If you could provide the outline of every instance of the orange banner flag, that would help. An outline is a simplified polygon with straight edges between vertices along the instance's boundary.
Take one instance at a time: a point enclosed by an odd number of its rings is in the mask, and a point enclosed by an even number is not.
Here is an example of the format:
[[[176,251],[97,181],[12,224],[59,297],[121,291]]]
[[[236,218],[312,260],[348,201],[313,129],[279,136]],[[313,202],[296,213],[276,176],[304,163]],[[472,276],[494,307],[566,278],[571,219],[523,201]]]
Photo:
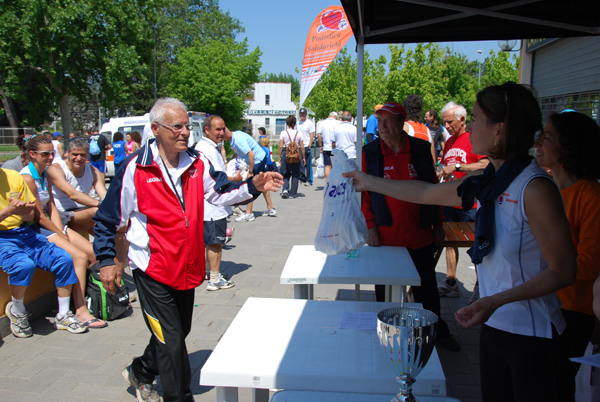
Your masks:
[[[306,42],[301,75],[300,107],[312,89],[331,62],[353,34],[342,6],[330,6],[321,12],[316,18],[310,28]]]

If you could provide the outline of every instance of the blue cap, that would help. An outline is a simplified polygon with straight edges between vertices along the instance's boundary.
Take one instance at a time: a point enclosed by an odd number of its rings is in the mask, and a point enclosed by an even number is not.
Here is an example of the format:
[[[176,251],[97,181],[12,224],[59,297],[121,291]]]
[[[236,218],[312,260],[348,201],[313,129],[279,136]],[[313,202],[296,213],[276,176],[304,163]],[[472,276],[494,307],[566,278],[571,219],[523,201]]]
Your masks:
[[[57,131],[53,133],[53,137],[58,137],[63,135],[59,132]]]

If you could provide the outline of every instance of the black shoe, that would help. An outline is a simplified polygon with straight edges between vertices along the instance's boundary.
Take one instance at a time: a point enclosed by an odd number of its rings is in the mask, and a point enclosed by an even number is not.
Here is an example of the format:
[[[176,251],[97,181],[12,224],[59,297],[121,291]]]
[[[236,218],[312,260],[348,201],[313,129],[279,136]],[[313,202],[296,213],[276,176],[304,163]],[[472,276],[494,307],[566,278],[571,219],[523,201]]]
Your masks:
[[[461,350],[460,344],[457,341],[451,334],[442,337],[438,337],[436,341],[436,346],[439,346],[445,349],[450,351],[457,352]]]

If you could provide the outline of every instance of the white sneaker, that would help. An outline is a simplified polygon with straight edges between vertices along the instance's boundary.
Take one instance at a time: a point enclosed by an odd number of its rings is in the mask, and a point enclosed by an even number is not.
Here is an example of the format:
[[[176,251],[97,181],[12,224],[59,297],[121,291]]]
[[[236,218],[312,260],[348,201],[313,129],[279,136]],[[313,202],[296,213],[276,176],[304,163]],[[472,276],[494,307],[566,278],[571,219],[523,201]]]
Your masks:
[[[287,199],[288,197],[288,192],[289,191],[285,190],[281,193],[281,197],[284,199]]]
[[[265,214],[268,216],[273,217],[277,216],[277,212],[275,208],[271,208],[273,209],[269,209]]]
[[[209,281],[207,287],[207,291],[212,291],[224,289],[228,289],[234,287],[234,282],[226,279],[219,272],[219,279],[215,282]]]
[[[236,219],[236,222],[250,222],[255,220],[255,218],[254,214],[244,214]]]
[[[86,332],[88,330],[88,326],[80,322],[74,314],[69,310],[66,315],[61,318],[57,316],[55,318],[54,325],[57,330],[65,330],[71,333],[77,334]]]
[[[241,208],[237,206],[233,206],[235,207],[232,207],[232,214],[235,216],[243,216],[245,214],[241,209]]]

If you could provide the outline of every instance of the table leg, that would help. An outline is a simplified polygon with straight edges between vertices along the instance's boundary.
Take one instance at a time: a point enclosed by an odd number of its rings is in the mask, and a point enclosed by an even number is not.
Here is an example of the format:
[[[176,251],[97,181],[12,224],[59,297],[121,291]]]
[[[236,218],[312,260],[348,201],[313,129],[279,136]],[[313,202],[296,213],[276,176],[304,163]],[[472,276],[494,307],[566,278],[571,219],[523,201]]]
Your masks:
[[[255,402],[268,402],[269,400],[269,389],[259,389],[256,388],[252,389],[252,401]]]
[[[355,301],[360,301],[360,284],[355,284],[355,296],[354,294]]]
[[[391,291],[390,302],[399,303],[403,304],[404,301],[406,301],[406,297],[407,291],[406,286],[402,285],[392,285],[391,287]]]
[[[238,388],[236,387],[216,387],[217,395],[217,402],[238,402]]]
[[[305,299],[303,300],[309,299],[309,285],[305,284],[294,284],[294,299]]]

